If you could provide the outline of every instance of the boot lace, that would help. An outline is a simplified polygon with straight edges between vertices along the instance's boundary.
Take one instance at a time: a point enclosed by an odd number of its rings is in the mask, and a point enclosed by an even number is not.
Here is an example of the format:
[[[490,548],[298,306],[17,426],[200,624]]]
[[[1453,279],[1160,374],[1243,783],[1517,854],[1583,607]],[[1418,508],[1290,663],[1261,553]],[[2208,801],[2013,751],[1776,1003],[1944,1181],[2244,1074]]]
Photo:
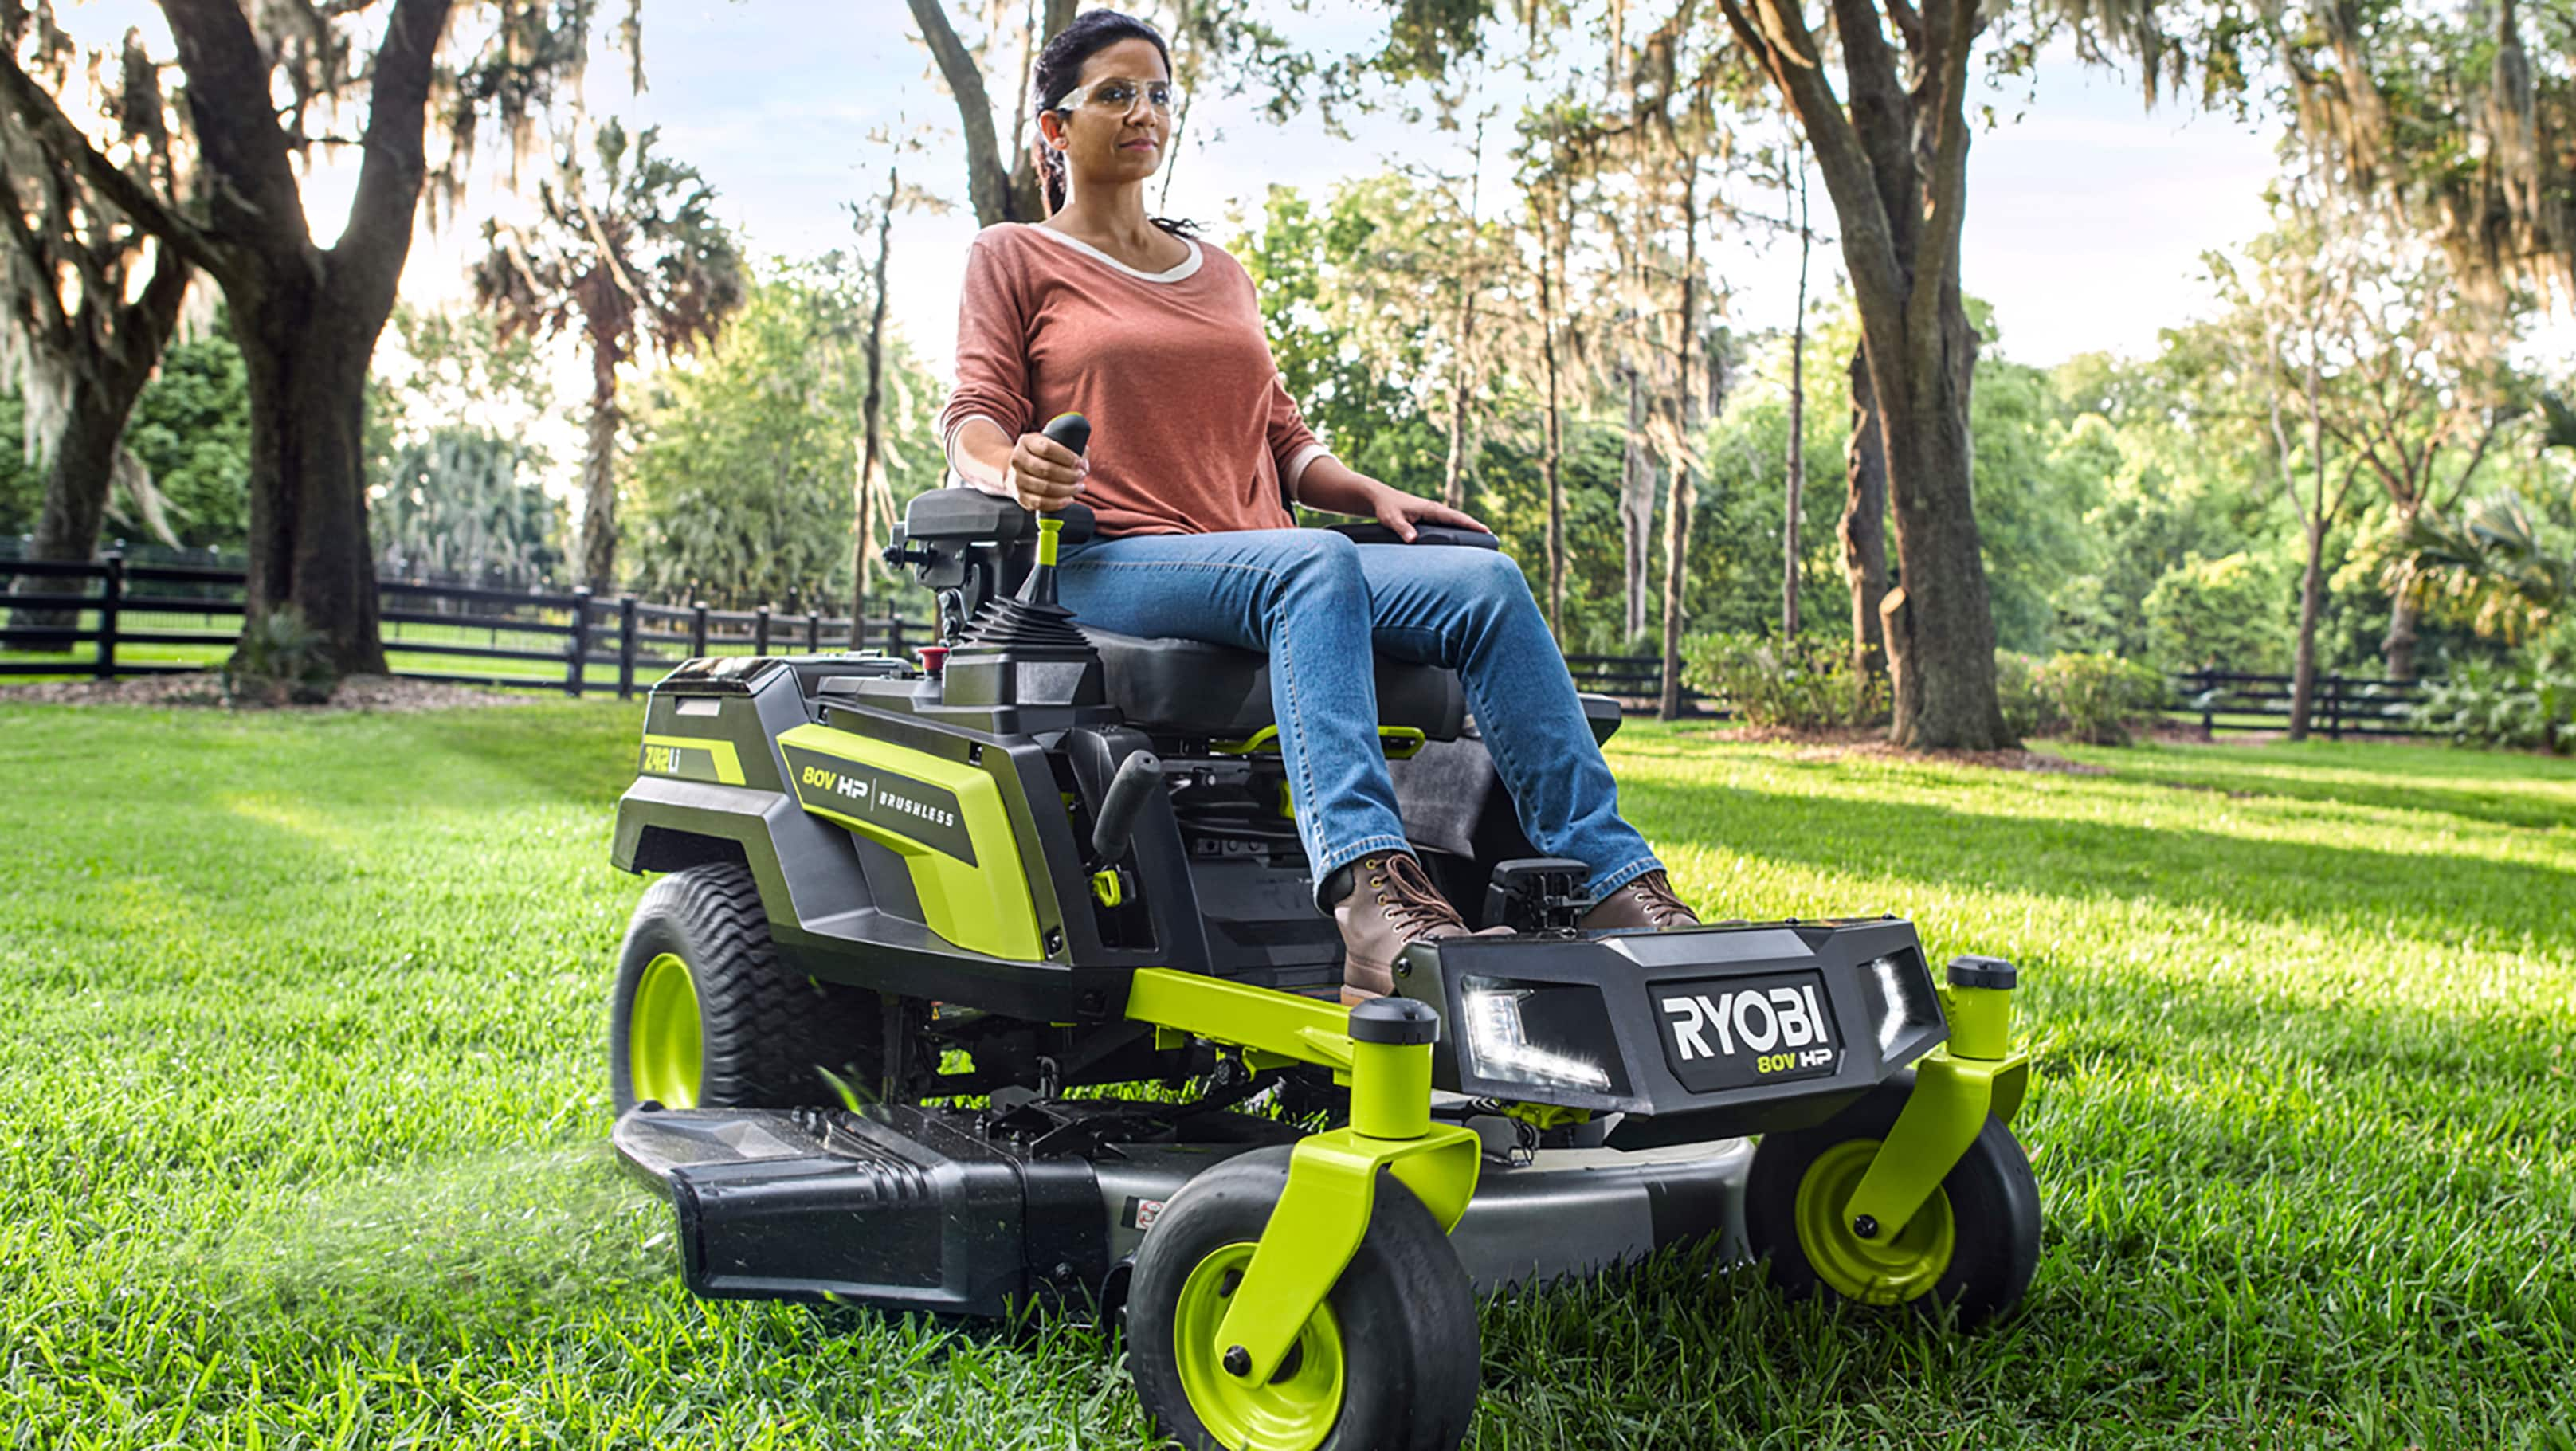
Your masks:
[[[1437,926],[1464,928],[1463,918],[1435,887],[1418,861],[1408,854],[1370,861],[1370,885],[1376,890],[1381,909],[1402,938],[1412,941]]]
[[[1695,914],[1671,889],[1666,874],[1654,871],[1633,880],[1622,890],[1632,893],[1651,922],[1658,927],[1669,926],[1686,919],[1695,919]]]

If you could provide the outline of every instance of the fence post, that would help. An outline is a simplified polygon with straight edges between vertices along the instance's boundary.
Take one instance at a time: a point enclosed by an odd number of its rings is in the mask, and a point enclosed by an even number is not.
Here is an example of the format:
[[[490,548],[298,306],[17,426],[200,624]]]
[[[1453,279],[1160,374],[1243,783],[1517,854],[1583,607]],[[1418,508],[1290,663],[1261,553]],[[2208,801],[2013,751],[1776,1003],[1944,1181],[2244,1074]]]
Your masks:
[[[2205,666],[2191,676],[2196,688],[2194,693],[2203,699],[2201,726],[2203,739],[2214,739],[2214,722],[2215,686],[2210,678],[2211,670]]]
[[[887,653],[899,660],[905,653],[904,636],[904,622],[898,611],[894,601],[890,596],[887,609]]]
[[[111,551],[105,557],[99,608],[100,615],[94,679],[111,682],[116,676],[116,649],[121,601],[124,590],[125,558],[121,551]]]
[[[2341,740],[2343,677],[2337,672],[2327,677],[2327,704],[2330,740]]]
[[[708,607],[701,601],[692,601],[691,654],[693,658],[705,658],[708,652]]]
[[[771,620],[771,606],[764,604],[755,608],[753,653],[757,658],[769,655]]]
[[[633,692],[636,657],[637,599],[630,593],[621,596],[619,603],[618,696],[621,701],[630,700]]]
[[[586,681],[586,670],[590,653],[592,590],[585,585],[574,592],[575,605],[566,682],[567,693],[578,699],[582,694]]]
[[[806,654],[820,654],[821,618],[819,610],[808,609],[805,642]]]

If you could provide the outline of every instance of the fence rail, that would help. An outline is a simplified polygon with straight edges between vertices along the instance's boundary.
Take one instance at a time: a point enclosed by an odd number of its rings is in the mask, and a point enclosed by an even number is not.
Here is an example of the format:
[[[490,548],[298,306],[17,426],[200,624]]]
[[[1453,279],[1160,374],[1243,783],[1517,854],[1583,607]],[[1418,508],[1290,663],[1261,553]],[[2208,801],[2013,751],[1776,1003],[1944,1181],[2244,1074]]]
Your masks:
[[[814,654],[852,640],[852,620],[815,611],[791,614],[766,607],[742,611],[570,592],[389,580],[378,584],[384,643],[395,676],[426,681],[630,696],[659,673],[693,657],[797,651]],[[213,669],[232,651],[245,610],[243,571],[193,564],[137,564],[113,553],[97,564],[0,559],[0,677],[85,675],[100,680]],[[900,654],[933,638],[929,622],[901,615],[890,606],[886,615],[864,620],[860,646]],[[494,668],[475,674],[461,662],[485,662]]]
[[[2293,676],[2205,669],[2173,675],[2179,705],[2169,718],[2195,719],[2204,733],[2286,730],[2292,720]],[[2413,710],[2426,699],[2427,683],[2320,672],[2315,678],[2309,714],[2309,730],[2336,740],[2352,737],[2414,737]]]
[[[737,611],[616,596],[388,580],[378,586],[385,646],[397,677],[631,698],[637,687],[691,657],[821,652],[850,642],[851,620],[814,611],[791,613],[767,607]],[[100,680],[211,669],[231,652],[244,612],[242,571],[194,564],[134,563],[113,553],[97,564],[0,559],[0,677],[87,675]],[[2169,715],[2215,732],[2286,729],[2293,682],[2286,676],[2206,669],[2174,675],[2178,705]],[[2426,685],[2328,673],[2317,677],[2310,728],[2331,738],[2408,736]],[[1612,697],[1630,714],[1652,713],[1660,703],[1663,670],[1657,656],[1571,654],[1565,660],[1578,688]],[[929,621],[902,616],[890,604],[886,615],[865,620],[861,646],[900,655],[935,638]],[[1685,717],[1725,718],[1724,702],[1684,688]]]

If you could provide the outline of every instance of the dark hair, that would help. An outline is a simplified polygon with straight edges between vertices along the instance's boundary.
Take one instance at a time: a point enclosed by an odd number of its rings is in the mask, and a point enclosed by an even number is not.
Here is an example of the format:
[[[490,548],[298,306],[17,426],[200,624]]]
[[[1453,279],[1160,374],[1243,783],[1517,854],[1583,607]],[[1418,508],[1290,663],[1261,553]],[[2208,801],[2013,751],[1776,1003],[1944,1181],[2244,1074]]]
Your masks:
[[[1032,87],[1035,110],[1040,114],[1059,109],[1064,98],[1078,83],[1083,64],[1098,51],[1125,39],[1144,39],[1154,46],[1170,74],[1170,54],[1164,38],[1149,24],[1125,13],[1101,9],[1082,13],[1047,41],[1032,67]],[[1068,182],[1064,158],[1039,135],[1033,141],[1046,209],[1051,214],[1065,206]],[[1176,236],[1194,236],[1198,226],[1192,221],[1157,217],[1150,219],[1154,225]]]

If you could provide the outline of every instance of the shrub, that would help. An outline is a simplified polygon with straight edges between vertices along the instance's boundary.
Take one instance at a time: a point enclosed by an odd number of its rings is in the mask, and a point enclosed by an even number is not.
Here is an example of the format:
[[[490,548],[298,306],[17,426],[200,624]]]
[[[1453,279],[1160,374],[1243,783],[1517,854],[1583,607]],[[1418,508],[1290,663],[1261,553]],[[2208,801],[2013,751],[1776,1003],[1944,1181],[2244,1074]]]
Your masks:
[[[2412,712],[2417,730],[2468,744],[2576,753],[2576,629],[2563,628],[2510,665],[2474,660],[2455,663],[2447,679],[2427,683],[2426,699]]]
[[[2151,657],[2164,667],[2179,670],[2210,666],[2242,671],[2273,671],[2287,668],[2292,640],[2285,601],[2290,598],[2288,583],[2266,563],[2242,552],[2213,560],[2195,560],[2166,572],[2141,601]]]
[[[2076,739],[2094,744],[2123,745],[2128,744],[2132,727],[2165,706],[2168,694],[2165,678],[2150,666],[2104,653],[2064,653],[2054,657],[2035,671],[2038,692],[2047,700],[2061,732]]]
[[[1838,641],[1807,639],[1784,640],[1741,634],[1696,635],[1684,642],[1684,680],[1695,690],[1724,699],[1739,719],[1752,726],[1806,729],[1870,724],[1884,719],[1887,707],[1885,680],[1873,672],[1856,678],[1848,646]]]
[[[2041,663],[2031,656],[2008,650],[1996,651],[1996,670],[1998,697],[2006,727],[2017,739],[2047,734],[2057,726],[2056,710],[2043,688],[2039,674]]]
[[[235,651],[221,671],[225,694],[235,705],[273,707],[291,703],[313,705],[328,703],[338,683],[324,636],[310,625],[300,610],[290,606],[271,610],[246,628]]]
[[[2010,651],[1996,652],[1998,696],[2007,727],[2019,737],[2060,735],[2094,744],[2123,745],[2129,741],[2131,729],[2167,704],[2168,692],[2165,678],[2150,666],[2106,653],[2068,652],[2042,661]]]

